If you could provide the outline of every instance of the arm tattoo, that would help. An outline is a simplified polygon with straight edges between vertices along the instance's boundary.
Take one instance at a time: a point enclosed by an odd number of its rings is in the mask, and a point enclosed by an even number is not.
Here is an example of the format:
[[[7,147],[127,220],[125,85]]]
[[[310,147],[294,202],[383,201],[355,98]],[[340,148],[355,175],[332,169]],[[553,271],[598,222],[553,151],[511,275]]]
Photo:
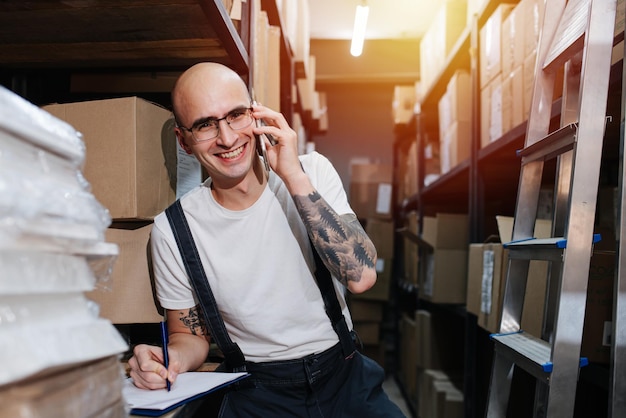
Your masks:
[[[189,309],[188,314],[181,313],[179,320],[190,330],[193,335],[200,335],[204,336],[208,335],[206,326],[203,315],[198,306]]]
[[[374,262],[376,255],[376,251],[371,241],[367,236],[357,218],[353,214],[339,216],[321,196],[319,192],[315,191],[307,196],[293,196],[296,205],[313,243],[332,275],[340,280],[345,285],[350,281],[360,281],[364,268],[374,268]]]

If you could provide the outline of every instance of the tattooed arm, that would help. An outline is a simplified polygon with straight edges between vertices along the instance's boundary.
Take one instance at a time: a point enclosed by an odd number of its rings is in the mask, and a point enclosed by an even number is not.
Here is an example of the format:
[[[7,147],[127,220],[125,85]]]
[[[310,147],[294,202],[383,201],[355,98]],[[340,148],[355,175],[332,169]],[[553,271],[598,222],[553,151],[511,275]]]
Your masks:
[[[292,193],[297,208],[311,238],[323,261],[333,276],[339,279],[352,293],[361,293],[372,287],[376,280],[375,262],[377,257],[375,247],[363,229],[357,218],[352,214],[338,215],[323,198],[311,185],[307,194]],[[311,184],[307,179],[302,190],[306,190],[306,183]]]
[[[209,335],[198,306],[189,309],[177,310],[167,310],[167,320],[169,336],[168,352],[169,356],[169,366],[167,371],[163,365],[163,353],[161,347],[142,344],[135,346],[133,350],[133,355],[129,360],[130,376],[136,386],[146,389],[160,389],[166,387],[166,379],[173,383],[180,373],[195,370],[206,360],[209,349]]]

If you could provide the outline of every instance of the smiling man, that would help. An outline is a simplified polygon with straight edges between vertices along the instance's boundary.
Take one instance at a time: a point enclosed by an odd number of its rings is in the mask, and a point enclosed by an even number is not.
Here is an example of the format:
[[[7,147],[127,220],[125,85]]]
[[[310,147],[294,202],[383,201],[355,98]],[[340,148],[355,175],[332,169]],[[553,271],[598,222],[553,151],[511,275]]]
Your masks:
[[[196,247],[204,276],[213,297],[206,305],[202,305],[183,261],[169,215],[161,214],[155,218],[151,240],[157,295],[162,306],[166,309],[169,334],[169,368],[164,367],[161,347],[138,345],[129,363],[135,384],[140,388],[157,389],[165,387],[166,379],[175,384],[177,374],[197,369],[206,359],[212,338],[226,354],[225,368],[248,371],[250,376],[236,385],[223,400],[220,417],[285,417],[404,416],[382,390],[383,369],[356,349],[350,314],[345,301],[345,289],[355,293],[366,292],[375,282],[376,251],[349,205],[341,181],[330,161],[318,153],[298,156],[297,136],[280,113],[253,103],[243,80],[229,68],[216,63],[201,63],[190,68],[178,80],[172,93],[177,139],[186,152],[195,156],[209,174],[209,179],[180,198],[179,204]],[[271,171],[267,173],[258,152],[259,136],[266,142],[267,156]],[[325,288],[319,274],[327,269],[333,278]],[[230,343],[236,348],[234,357],[222,347]],[[269,134],[276,140],[273,146],[264,136]],[[254,123],[262,118],[266,125]]]

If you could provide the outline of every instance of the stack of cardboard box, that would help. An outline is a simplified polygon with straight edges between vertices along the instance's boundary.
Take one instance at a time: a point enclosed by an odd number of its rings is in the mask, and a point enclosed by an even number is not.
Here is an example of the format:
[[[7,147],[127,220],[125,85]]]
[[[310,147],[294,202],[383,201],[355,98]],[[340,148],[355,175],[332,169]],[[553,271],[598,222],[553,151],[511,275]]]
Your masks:
[[[470,157],[472,130],[472,115],[471,82],[469,73],[464,70],[458,70],[449,81],[445,92],[440,99],[438,105],[440,154],[440,168],[441,174],[445,174],[457,165]]]
[[[377,282],[372,288],[361,294],[350,294],[354,329],[360,336],[367,352],[384,366],[384,345],[381,341],[381,329],[383,322],[383,314],[390,297],[392,282],[392,270],[394,254],[394,239],[395,235],[392,210],[391,190],[392,180],[392,169],[391,165],[363,163],[351,165],[352,173],[349,193],[351,205],[357,216],[365,226],[366,231],[376,247],[378,259],[376,264]],[[361,315],[365,308],[376,315]]]
[[[434,303],[459,304],[465,303],[466,297],[467,275],[467,263],[469,235],[469,221],[466,214],[450,214],[440,213],[433,217],[429,216],[423,217],[422,240],[431,247],[423,251],[423,272],[420,276],[420,297]]]
[[[0,374],[0,402],[3,416],[20,417],[45,416],[106,416],[114,418],[126,416],[126,406],[122,396],[122,371],[117,357],[129,347],[108,319],[101,318],[85,294],[107,278],[118,251],[117,246],[105,241],[104,232],[111,220],[107,211],[90,191],[82,172],[85,155],[85,147],[79,133],[73,128],[5,89],[0,89],[0,262],[3,270],[0,279],[0,350],[4,359]]]
[[[113,222],[106,232],[106,239],[118,245],[120,252],[109,281],[100,285],[87,295],[100,305],[101,315],[116,324],[153,323],[162,321],[162,313],[154,297],[149,260],[148,240],[154,217],[175,200],[177,183],[183,181],[183,174],[177,171],[177,146],[173,131],[174,123],[171,112],[157,105],[136,97],[47,105],[44,109],[70,124],[83,134],[86,148],[85,178],[91,183],[93,194],[109,210]],[[193,186],[199,184],[201,180],[199,167],[191,174]]]

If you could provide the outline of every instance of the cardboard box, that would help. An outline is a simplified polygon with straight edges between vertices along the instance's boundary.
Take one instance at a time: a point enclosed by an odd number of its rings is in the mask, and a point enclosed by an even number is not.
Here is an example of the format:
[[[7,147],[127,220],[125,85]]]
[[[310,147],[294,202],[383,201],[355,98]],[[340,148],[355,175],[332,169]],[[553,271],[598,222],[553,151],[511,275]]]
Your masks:
[[[437,214],[437,217],[423,217],[423,224],[422,239],[433,247],[432,252],[425,251],[423,260],[422,273],[420,277],[420,297],[435,303],[449,303],[454,304],[465,303],[467,282],[468,228],[468,219],[466,214]]]
[[[66,121],[83,134],[87,152],[84,173],[86,179],[91,185],[93,193],[100,203],[108,209],[113,219],[152,219],[175,200],[175,183],[177,162],[176,151],[176,141],[173,130],[174,124],[171,112],[159,106],[136,97],[50,105],[42,107],[55,116]]]
[[[441,388],[441,384],[457,387],[461,384],[455,380],[458,380],[458,376],[452,378],[445,372],[441,370],[431,369],[420,370],[418,374],[418,386],[419,390],[418,413],[418,417],[434,417],[437,409],[436,399],[437,387]]]
[[[418,348],[416,346],[422,342],[418,340],[417,330],[415,320],[405,313],[401,319],[399,324],[400,338],[400,364],[398,368],[399,376],[404,384],[407,396],[412,403],[416,405],[418,398],[418,369],[416,355]]]
[[[481,147],[485,147],[490,143],[500,138],[504,134],[502,121],[503,113],[503,93],[502,80],[500,74],[489,82],[489,84],[481,89],[481,124],[480,128],[481,134]]]
[[[449,96],[449,100],[451,117],[452,122],[458,121],[465,122],[470,122],[472,119],[472,98],[471,77],[468,71],[462,70],[457,70],[451,78],[447,85],[446,91]]]
[[[350,298],[350,303],[349,307],[352,319],[355,322],[371,321],[380,323],[383,319],[383,309],[384,303],[379,301],[370,301]]]
[[[392,106],[392,112],[394,124],[406,124],[410,122],[414,114],[414,109],[416,101],[416,91],[414,85],[396,85],[394,88],[394,92]]]
[[[377,280],[373,287],[362,293],[356,294],[352,294],[352,298],[357,299],[364,299],[371,300],[386,301],[389,299],[391,287],[391,273],[393,261],[392,259],[387,259],[379,257],[376,264]]]
[[[421,88],[422,92],[428,91],[444,66],[447,58],[455,45],[466,26],[467,14],[467,0],[445,0],[437,12],[432,22],[423,36],[420,42],[420,70]]]
[[[391,198],[393,178],[393,166],[384,164],[352,164],[349,191],[350,204],[359,219],[377,218],[380,219],[392,219],[392,202]]]
[[[374,244],[375,245],[378,257],[388,260],[392,260],[394,255],[394,246],[395,229],[394,221],[371,218],[366,220],[366,225],[365,229],[367,234]]]
[[[504,134],[524,122],[524,111],[523,100],[519,99],[523,97],[523,64],[512,70],[508,76],[503,75],[502,80],[502,130]]]
[[[503,78],[508,76],[516,68],[522,66],[525,56],[524,49],[525,37],[524,33],[525,29],[525,24],[527,1],[521,1],[511,10],[509,14],[504,20],[502,24],[501,43],[502,71]]]
[[[423,222],[422,239],[431,245],[435,250],[440,249],[456,249],[467,250],[467,246],[469,237],[468,227],[469,223],[468,218],[466,214],[454,214],[438,213],[435,217],[429,216],[423,216]]]
[[[525,29],[524,34],[524,56],[528,57],[531,53],[537,49],[540,35],[543,23],[544,10],[545,6],[543,0],[520,0],[524,3],[523,7],[524,15],[524,25]]]
[[[119,256],[114,265],[109,281],[96,287],[94,291],[86,292],[86,296],[100,305],[100,316],[109,320],[115,324],[148,323],[156,323],[163,320],[162,311],[154,295],[148,245],[152,224],[138,223],[115,224],[106,230],[106,241],[119,245]]]
[[[459,164],[470,157],[472,132],[471,129],[471,122],[455,121],[449,128],[445,136],[441,142],[441,150],[440,154],[441,166],[441,173],[443,174],[453,169]]]
[[[478,325],[490,332],[495,333],[499,332],[503,299],[508,266],[508,251],[503,248],[501,242],[507,243],[511,240],[513,224],[513,218],[509,217],[497,216],[496,220],[498,225],[500,242],[494,242],[478,244],[470,244],[469,249],[467,294],[466,305],[467,311],[476,315]],[[536,336],[540,337],[543,321],[543,309],[546,288],[548,261],[532,260],[530,264],[521,323],[523,329]],[[535,226],[535,238],[548,238],[551,233],[551,220],[537,219]]]
[[[500,75],[502,70],[501,43],[502,35],[502,25],[505,19],[513,9],[514,5],[508,4],[501,4],[495,10],[485,23],[479,30],[479,63],[480,85],[481,89],[491,82],[495,77]]]
[[[464,399],[462,391],[449,381],[433,381],[433,396],[430,401],[433,406],[432,417],[437,418],[460,418],[464,417]]]

